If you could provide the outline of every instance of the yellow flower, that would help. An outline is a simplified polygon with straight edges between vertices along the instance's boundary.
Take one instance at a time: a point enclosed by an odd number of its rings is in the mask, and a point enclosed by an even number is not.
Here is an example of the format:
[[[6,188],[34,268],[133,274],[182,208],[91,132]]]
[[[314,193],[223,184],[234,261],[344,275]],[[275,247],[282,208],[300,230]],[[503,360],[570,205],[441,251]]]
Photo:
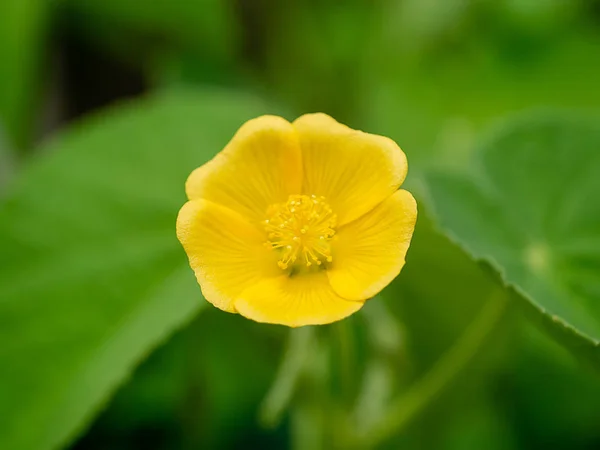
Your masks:
[[[403,267],[417,216],[416,202],[409,192],[398,189],[407,174],[406,156],[391,139],[350,129],[324,114],[303,115],[292,123],[276,116],[264,116],[246,122],[221,153],[191,174],[186,183],[186,191],[189,201],[182,207],[177,220],[177,234],[188,256],[205,298],[215,306],[225,311],[240,314],[255,321],[296,326],[331,323],[353,313],[394,279]]]

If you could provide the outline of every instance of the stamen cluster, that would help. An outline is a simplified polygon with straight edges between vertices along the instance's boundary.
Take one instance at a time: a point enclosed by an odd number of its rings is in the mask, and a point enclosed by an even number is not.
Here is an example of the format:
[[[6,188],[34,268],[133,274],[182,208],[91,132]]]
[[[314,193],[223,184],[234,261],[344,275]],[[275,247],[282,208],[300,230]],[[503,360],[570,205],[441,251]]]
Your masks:
[[[291,195],[287,202],[273,205],[268,210],[268,219],[263,222],[269,240],[264,244],[270,248],[279,250],[282,255],[277,265],[282,269],[286,269],[297,262],[308,267],[315,265],[319,266],[323,263],[332,261],[330,242],[335,233],[334,229],[337,218],[323,196],[307,195]]]

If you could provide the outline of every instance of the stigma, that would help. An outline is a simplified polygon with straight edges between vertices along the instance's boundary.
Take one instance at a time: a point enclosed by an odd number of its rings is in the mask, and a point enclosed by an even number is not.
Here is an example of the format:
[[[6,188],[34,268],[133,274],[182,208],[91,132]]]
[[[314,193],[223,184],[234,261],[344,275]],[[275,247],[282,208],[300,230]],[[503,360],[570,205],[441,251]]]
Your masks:
[[[267,212],[268,219],[264,221],[264,226],[267,233],[268,240],[264,245],[280,252],[279,267],[284,270],[295,265],[302,265],[307,267],[318,266],[332,261],[330,242],[335,233],[336,217],[324,197],[313,195],[291,195],[286,202],[270,206]]]

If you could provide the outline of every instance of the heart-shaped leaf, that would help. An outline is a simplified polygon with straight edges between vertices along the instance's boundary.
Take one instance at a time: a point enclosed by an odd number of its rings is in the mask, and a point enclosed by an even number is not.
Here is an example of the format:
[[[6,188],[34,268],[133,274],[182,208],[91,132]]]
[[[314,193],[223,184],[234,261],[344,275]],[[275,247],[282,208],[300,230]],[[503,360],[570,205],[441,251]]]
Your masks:
[[[106,113],[69,131],[40,151],[45,155],[30,166],[12,187],[9,199],[0,206],[0,407],[0,449],[33,450],[57,448],[81,429],[131,370],[160,340],[195,315],[205,303],[175,235],[176,213],[185,200],[184,183],[188,174],[220,150],[244,121],[265,112],[265,106],[254,98],[218,93],[183,92],[167,94]]]
[[[538,316],[570,347],[592,358],[594,364],[600,364],[600,230],[600,122],[566,115],[554,114],[521,119],[502,128],[477,150],[477,158],[468,173],[452,174],[438,172],[427,177],[431,200],[442,226],[476,258],[490,261],[502,274],[506,282],[514,286],[536,311]]]

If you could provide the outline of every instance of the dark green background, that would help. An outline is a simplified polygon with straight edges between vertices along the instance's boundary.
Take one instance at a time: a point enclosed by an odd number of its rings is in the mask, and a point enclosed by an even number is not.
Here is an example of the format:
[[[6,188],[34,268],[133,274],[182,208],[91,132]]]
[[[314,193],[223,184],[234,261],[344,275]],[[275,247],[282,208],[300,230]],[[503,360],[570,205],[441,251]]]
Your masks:
[[[8,450],[82,449],[303,449],[388,448],[460,450],[600,449],[600,131],[600,2],[593,0],[289,0],[0,0],[0,448]],[[258,324],[214,309],[204,301],[175,235],[175,217],[185,198],[183,187],[188,174],[219,151],[243,122],[266,112],[293,118],[320,110],[355,128],[393,137],[410,160],[407,187],[419,198],[419,222],[402,274],[361,312],[338,324],[297,330]]]

